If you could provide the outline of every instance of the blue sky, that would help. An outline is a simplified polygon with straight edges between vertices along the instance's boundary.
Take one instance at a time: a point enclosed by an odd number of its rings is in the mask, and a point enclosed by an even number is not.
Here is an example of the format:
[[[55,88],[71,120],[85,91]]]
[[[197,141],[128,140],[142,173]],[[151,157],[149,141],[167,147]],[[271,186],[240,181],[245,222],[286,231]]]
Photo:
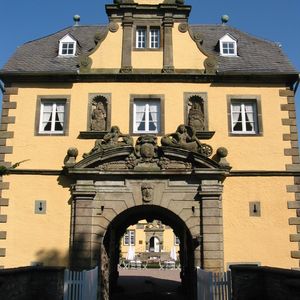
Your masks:
[[[220,23],[220,19],[223,14],[229,15],[230,19],[228,24],[233,27],[262,38],[280,43],[284,51],[298,71],[300,70],[300,45],[299,22],[300,0],[255,0],[249,1],[227,0],[186,0],[186,4],[192,5],[193,9],[191,14],[190,23],[195,24],[213,24]],[[107,20],[104,7],[105,4],[114,2],[111,0],[52,0],[48,1],[34,0],[2,0],[0,8],[0,27],[1,31],[0,54],[0,69],[18,46],[26,42],[58,31],[73,24],[73,15],[78,13],[81,17],[81,24],[87,25],[92,24],[105,24]],[[300,87],[297,96],[297,109],[300,120]]]

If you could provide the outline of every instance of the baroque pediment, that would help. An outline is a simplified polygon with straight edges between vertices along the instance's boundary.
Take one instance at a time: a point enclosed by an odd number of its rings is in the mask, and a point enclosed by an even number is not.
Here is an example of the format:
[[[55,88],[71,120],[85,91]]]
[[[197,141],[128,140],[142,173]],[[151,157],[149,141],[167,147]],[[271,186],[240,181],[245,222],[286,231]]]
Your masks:
[[[130,170],[143,171],[178,170],[190,170],[198,168],[219,169],[220,167],[218,163],[200,154],[194,153],[190,151],[182,149],[169,147],[158,147],[157,152],[157,156],[145,160],[144,158],[136,156],[134,147],[130,146],[122,146],[111,149],[107,149],[102,152],[97,152],[87,157],[75,164],[72,168],[76,169],[79,168],[91,168],[103,171]]]
[[[85,153],[82,160],[76,163],[77,149],[71,148],[68,152],[69,159],[65,162],[65,167],[69,169],[92,169],[102,171],[146,171],[191,171],[195,169],[228,169],[228,165],[220,164],[220,162],[209,158],[212,154],[212,149],[209,145],[201,143],[195,135],[194,131],[191,127],[184,125],[180,125],[175,133],[169,134],[161,138],[161,146],[158,145],[157,136],[151,134],[140,136],[133,146],[133,139],[128,135],[122,134],[117,126],[113,126],[110,132],[105,135],[102,139],[96,140],[95,145],[89,153]],[[227,153],[218,150],[219,156],[225,157]]]

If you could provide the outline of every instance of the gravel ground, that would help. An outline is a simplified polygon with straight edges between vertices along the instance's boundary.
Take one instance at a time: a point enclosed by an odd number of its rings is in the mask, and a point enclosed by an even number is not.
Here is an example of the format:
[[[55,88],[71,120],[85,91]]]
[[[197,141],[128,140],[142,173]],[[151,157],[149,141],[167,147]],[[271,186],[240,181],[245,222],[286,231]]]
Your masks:
[[[181,283],[179,270],[162,270],[156,269],[128,270],[120,269],[119,272],[120,276],[118,280],[118,286],[114,292],[111,300],[151,300],[183,300],[186,298],[180,292],[180,287]]]

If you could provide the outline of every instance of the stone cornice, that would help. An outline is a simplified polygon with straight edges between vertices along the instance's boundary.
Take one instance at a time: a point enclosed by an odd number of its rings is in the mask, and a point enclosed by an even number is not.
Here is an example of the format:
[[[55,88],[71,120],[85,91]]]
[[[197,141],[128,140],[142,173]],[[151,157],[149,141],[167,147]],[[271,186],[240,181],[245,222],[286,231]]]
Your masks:
[[[22,83],[26,82],[30,83],[53,82],[67,82],[71,83],[78,82],[150,82],[176,82],[199,83],[226,83],[230,84],[245,83],[269,83],[280,84],[285,83],[289,85],[295,83],[298,79],[298,73],[253,73],[249,74],[245,73],[236,73],[232,74],[228,73],[220,73],[211,75],[205,74],[199,70],[174,70],[174,73],[161,73],[161,70],[157,70],[157,74],[154,70],[132,70],[132,73],[119,73],[119,69],[110,70],[99,70],[99,72],[87,73],[78,74],[74,72],[9,72],[0,72],[0,78],[5,84],[14,83]]]
[[[269,170],[232,170],[229,172],[221,170],[197,169],[196,170],[176,171],[177,170],[162,171],[150,172],[152,176],[153,175],[172,175],[176,174],[180,175],[187,174],[195,174],[199,175],[204,174],[222,174],[227,173],[226,176],[231,177],[253,177],[257,176],[264,177],[279,177],[300,176],[300,171]],[[48,175],[55,176],[64,175],[65,171],[61,169],[12,169],[9,174],[20,175]],[[94,174],[103,175],[107,176],[108,174],[113,175],[120,175],[120,171],[100,171],[92,168],[90,169],[84,169],[90,174]],[[134,171],[130,170],[125,171],[121,173],[128,175],[143,175],[145,172]],[[72,174],[80,173],[83,169],[72,169]]]

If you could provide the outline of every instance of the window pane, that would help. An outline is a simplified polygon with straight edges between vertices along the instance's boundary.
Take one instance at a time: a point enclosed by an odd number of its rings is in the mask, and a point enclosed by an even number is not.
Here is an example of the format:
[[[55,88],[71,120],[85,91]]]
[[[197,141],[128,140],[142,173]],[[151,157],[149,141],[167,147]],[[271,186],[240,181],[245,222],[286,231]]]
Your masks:
[[[43,102],[41,104],[40,128],[40,132],[52,132],[63,133],[64,125],[64,121],[65,105],[64,103],[48,102],[47,103]]]
[[[160,114],[159,109],[160,105],[160,101],[154,100],[135,100],[134,103],[134,132],[159,132],[160,128],[159,127]]]
[[[130,235],[130,245],[135,245],[135,232],[133,231],[129,231]]]
[[[144,27],[138,27],[136,31],[136,48],[146,48],[146,28]]]
[[[256,105],[256,103],[255,102],[251,103],[247,102],[238,102],[240,103],[235,103],[231,105],[232,130],[233,132],[248,133],[256,133],[257,131]]]
[[[129,237],[128,232],[124,234],[124,245],[129,245]]]
[[[150,48],[159,48],[160,46],[160,29],[156,28],[152,28],[151,30],[150,28]]]
[[[222,45],[222,53],[225,54],[233,54],[234,56],[235,52],[235,43],[231,42],[223,42]]]

